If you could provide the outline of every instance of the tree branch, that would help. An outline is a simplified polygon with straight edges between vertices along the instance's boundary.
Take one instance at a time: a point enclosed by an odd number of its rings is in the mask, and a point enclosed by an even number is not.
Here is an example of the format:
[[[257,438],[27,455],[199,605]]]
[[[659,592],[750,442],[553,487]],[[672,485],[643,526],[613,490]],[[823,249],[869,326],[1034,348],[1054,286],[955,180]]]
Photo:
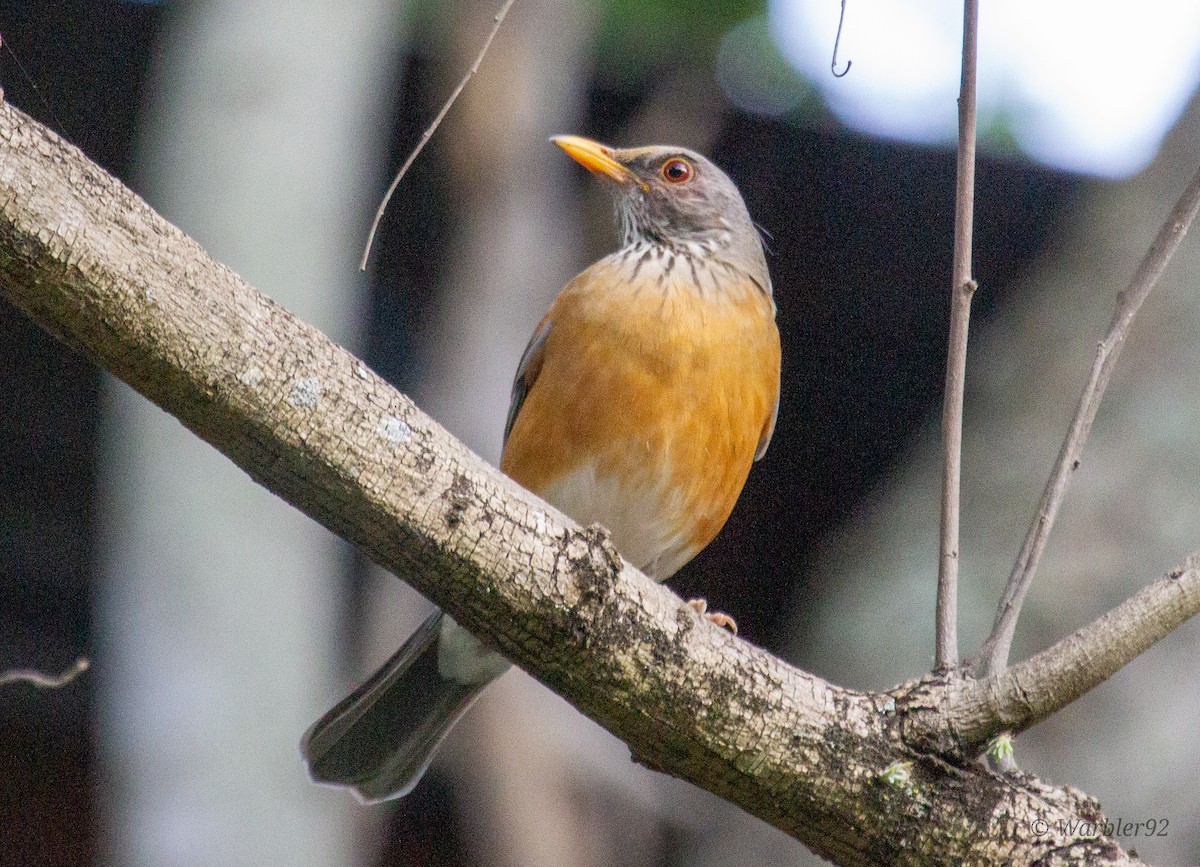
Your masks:
[[[1103,820],[1097,804],[1074,790],[1053,788],[1026,776],[1003,777],[914,750],[904,739],[911,713],[930,714],[883,696],[840,688],[799,670],[698,618],[677,596],[622,562],[600,528],[582,529],[478,459],[357,359],[244,283],[79,152],[9,105],[0,108],[0,292],[49,331],[119,376],[228,456],[255,479],[417,586],[461,622],[626,741],[639,761],[707,788],[842,864],[1135,864],[1109,837],[1084,838],[1077,822]],[[957,729],[975,731],[969,714],[994,712],[985,702],[963,702]],[[955,684],[929,692],[935,708],[953,699]],[[1050,662],[1033,680],[1057,676]]]
[[[1197,170],[1158,232],[1154,241],[1138,266],[1127,288],[1119,294],[1108,332],[1098,346],[1090,376],[1083,390],[1074,416],[1001,599],[991,633],[981,648],[974,666],[991,677],[999,674],[1006,666],[1020,611],[1073,474],[1079,465],[1079,458],[1126,337],[1141,306],[1155,286],[1200,208],[1200,170]]]
[[[935,683],[933,702],[922,696],[928,689],[928,682],[919,682],[894,691],[906,711],[906,741],[916,749],[965,759],[975,756],[988,741],[1005,730],[1016,734],[1026,730],[1093,689],[1200,611],[1200,552],[1195,553],[1183,566],[1156,580],[1113,609],[1047,649],[987,680],[962,679]]]
[[[964,0],[962,67],[959,106],[959,139],[950,322],[943,413],[943,477],[940,520],[940,549],[935,618],[935,662],[937,670],[945,670],[958,664],[957,617],[957,582],[958,578],[962,433],[966,361],[971,300],[976,287],[971,275],[976,137],[976,92],[978,0]]]

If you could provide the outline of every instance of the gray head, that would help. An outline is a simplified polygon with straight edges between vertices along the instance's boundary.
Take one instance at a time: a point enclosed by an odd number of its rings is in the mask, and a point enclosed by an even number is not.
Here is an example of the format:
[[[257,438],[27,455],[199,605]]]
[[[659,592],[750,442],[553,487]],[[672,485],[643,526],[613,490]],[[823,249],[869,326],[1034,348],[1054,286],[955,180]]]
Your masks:
[[[624,149],[614,148],[577,136],[558,136],[551,140],[586,168],[615,182],[617,207],[626,245],[649,243],[721,258],[767,280],[762,244],[741,196],[731,179],[708,159],[688,149],[672,146],[650,146]]]

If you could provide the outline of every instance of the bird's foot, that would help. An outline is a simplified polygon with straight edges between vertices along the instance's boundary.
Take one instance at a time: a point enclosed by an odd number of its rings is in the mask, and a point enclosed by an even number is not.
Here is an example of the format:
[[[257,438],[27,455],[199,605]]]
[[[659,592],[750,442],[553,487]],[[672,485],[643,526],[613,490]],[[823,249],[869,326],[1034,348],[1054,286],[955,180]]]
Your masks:
[[[707,606],[706,600],[702,598],[688,600],[687,605],[693,609],[699,616],[704,617],[717,626],[729,629],[735,635],[737,635],[738,629],[735,620],[730,616],[722,612],[709,612]]]

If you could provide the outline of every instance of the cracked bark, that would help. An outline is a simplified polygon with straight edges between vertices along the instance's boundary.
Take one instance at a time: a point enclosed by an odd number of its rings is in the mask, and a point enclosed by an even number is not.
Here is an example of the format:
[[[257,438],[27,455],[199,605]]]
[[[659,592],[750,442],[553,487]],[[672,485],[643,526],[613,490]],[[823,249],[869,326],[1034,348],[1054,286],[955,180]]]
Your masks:
[[[1102,619],[991,683],[929,678],[880,695],[838,688],[702,621],[678,597],[622,562],[600,528],[579,528],[482,462],[353,356],[246,284],[69,145],[12,107],[0,107],[0,292],[54,335],[128,382],[270,489],[415,585],[467,626],[627,742],[639,761],[702,786],[784,830],[820,854],[841,864],[1140,864],[1107,837],[1086,838],[1077,823],[1103,821],[1098,803],[1076,790],[1049,786],[1028,775],[998,776],[967,760],[991,731],[1029,725],[1095,684],[1200,607],[1200,577],[1192,565],[1153,585]]]

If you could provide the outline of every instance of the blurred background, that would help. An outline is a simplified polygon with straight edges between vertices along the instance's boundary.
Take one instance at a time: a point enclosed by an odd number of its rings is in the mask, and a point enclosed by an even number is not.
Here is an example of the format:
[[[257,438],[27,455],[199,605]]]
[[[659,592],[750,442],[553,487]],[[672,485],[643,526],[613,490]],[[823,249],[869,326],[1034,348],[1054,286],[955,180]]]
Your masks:
[[[744,637],[841,684],[881,689],[931,667],[936,546],[937,441],[951,253],[960,4],[946,0],[849,0],[835,78],[830,72],[838,0],[518,0],[479,73],[397,192],[366,276],[355,267],[378,196],[485,39],[499,0],[415,0],[120,2],[113,0],[0,1],[0,79],[7,99],[57,129],[249,281],[354,350],[488,460],[497,461],[512,372],[534,324],[565,281],[616,243],[604,190],[546,140],[567,131],[622,145],[674,142],[708,153],[732,175],[767,235],[784,347],[783,401],[774,440],[722,536],[672,583],[737,617]],[[517,670],[491,689],[451,737],[423,784],[405,801],[371,808],[308,782],[295,745],[308,724],[400,643],[428,603],[261,489],[179,424],[0,305],[0,665],[60,670],[86,654],[94,668],[65,690],[0,687],[0,863],[15,865],[693,865],[817,863],[799,844],[705,793],[632,764],[625,747]],[[961,631],[966,652],[982,639],[1118,292],[1200,158],[1200,7],[1188,0],[1135,3],[1015,0],[982,9],[975,301],[965,437]],[[1013,655],[1024,657],[1094,617],[1200,546],[1200,249],[1188,240],[1130,339],[1024,616]],[[1167,820],[1167,836],[1122,840],[1153,862],[1200,863],[1194,734],[1200,727],[1200,632],[1190,623],[1085,699],[1017,740],[1023,768],[1098,796],[1110,818]]]

